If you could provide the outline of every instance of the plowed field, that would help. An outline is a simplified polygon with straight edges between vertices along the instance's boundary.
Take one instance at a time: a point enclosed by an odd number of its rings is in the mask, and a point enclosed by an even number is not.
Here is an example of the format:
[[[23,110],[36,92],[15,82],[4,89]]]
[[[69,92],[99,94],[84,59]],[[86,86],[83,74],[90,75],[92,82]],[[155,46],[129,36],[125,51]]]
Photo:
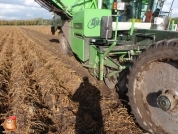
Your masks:
[[[57,36],[52,36],[45,33],[45,29],[40,31],[29,27],[0,27],[0,118],[0,124],[5,120],[3,118],[14,114],[17,118],[18,128],[18,134],[105,134],[140,134],[142,132],[135,123],[132,117],[128,113],[126,108],[124,108],[115,94],[104,87],[102,83],[97,81],[88,74],[87,70],[82,67],[75,58],[62,55],[59,51]],[[3,131],[2,126],[0,131]]]

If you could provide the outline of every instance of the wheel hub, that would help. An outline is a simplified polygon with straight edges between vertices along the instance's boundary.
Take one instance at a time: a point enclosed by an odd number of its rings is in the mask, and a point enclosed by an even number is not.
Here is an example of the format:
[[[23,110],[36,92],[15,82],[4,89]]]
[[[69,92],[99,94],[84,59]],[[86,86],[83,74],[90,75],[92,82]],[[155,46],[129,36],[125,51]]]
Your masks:
[[[168,97],[167,99],[167,96],[162,95],[158,97],[157,102],[159,107],[164,111],[166,111],[170,110],[171,106],[171,102],[170,101]]]
[[[178,111],[174,109],[178,108],[177,107],[178,98],[177,96],[177,92],[173,90],[162,90],[160,95],[159,95],[157,99],[157,103],[159,107],[160,108],[164,111]]]

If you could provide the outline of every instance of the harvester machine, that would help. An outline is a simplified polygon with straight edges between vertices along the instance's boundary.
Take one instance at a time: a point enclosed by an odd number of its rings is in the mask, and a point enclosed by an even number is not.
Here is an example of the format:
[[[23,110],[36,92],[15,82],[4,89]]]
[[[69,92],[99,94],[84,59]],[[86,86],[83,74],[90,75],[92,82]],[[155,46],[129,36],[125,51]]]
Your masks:
[[[136,120],[142,128],[151,133],[160,134],[166,133],[173,134],[178,134],[178,60],[178,32],[174,31],[173,25],[169,25],[170,23],[171,10],[167,12],[162,10],[165,0],[93,0],[36,0],[41,6],[52,12],[52,21],[51,32],[54,34],[57,29],[59,32],[59,48],[63,54],[75,55],[81,62],[84,67],[88,68],[89,72],[100,80],[104,80],[107,86],[112,90],[116,89],[123,92],[128,92],[129,102]]]

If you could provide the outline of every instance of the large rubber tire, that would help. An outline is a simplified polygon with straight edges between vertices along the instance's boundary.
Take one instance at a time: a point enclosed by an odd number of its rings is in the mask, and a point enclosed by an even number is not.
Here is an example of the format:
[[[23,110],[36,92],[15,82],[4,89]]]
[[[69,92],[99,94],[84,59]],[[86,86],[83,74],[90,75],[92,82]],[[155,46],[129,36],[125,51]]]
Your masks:
[[[68,42],[66,38],[63,33],[60,33],[59,36],[59,42],[60,50],[62,54],[72,56],[72,51]]]
[[[141,54],[139,56],[136,61],[133,62],[133,66],[131,67],[130,72],[128,79],[128,92],[129,102],[131,106],[134,115],[137,121],[141,127],[149,132],[157,134],[178,134],[178,112],[174,113],[164,111],[158,107],[157,102],[158,93],[160,89],[165,89],[170,88],[178,91],[178,53],[178,38],[173,40],[163,41],[152,46],[146,50]]]

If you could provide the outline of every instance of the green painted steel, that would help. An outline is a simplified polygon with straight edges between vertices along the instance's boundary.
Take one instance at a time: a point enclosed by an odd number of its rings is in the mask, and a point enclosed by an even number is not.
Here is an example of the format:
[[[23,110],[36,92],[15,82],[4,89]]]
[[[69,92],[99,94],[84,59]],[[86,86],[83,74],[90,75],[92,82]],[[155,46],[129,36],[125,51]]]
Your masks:
[[[172,21],[171,30],[168,31],[164,30],[157,30],[158,26],[154,24],[156,28],[150,27],[149,23],[140,22],[140,26],[138,23],[138,20],[142,20],[145,13],[149,9],[156,9],[158,4],[162,1],[154,0],[122,0],[123,3],[116,3],[120,6],[120,10],[112,9],[113,5],[113,2],[120,2],[117,0],[103,0],[102,9],[98,9],[98,0],[41,0],[45,3],[52,4],[47,8],[55,11],[53,12],[58,16],[54,18],[54,22],[52,27],[60,30],[65,36],[75,56],[77,56],[84,67],[87,67],[91,75],[98,78],[100,80],[105,80],[106,84],[108,84],[108,87],[112,88],[116,86],[121,89],[123,84],[127,81],[126,76],[129,67],[134,63],[139,63],[132,60],[136,59],[140,53],[151,46],[159,44],[157,48],[161,48],[163,44],[169,45],[168,41],[169,42],[176,47],[177,40],[178,36],[178,32],[170,31],[174,29],[174,21]],[[63,19],[64,25],[59,25],[60,20],[59,15]],[[122,6],[118,4],[125,4],[125,8],[121,8]],[[132,18],[132,23],[129,22]],[[114,21],[115,26],[112,25]]]
[[[100,62],[99,67],[99,80],[103,80],[104,72],[104,57],[103,53],[99,53],[99,62],[100,60],[99,64]]]
[[[106,65],[108,67],[119,70],[120,71],[126,68],[126,67],[121,65],[108,56],[109,57],[105,57],[104,65]]]
[[[113,76],[115,76],[116,79],[119,75],[119,72],[122,72],[118,70],[117,71],[113,71],[107,74],[106,77],[109,78]]]
[[[73,14],[81,10],[83,10],[88,8],[92,9],[90,8],[97,8],[97,6],[96,1],[98,0],[52,0],[56,5],[70,16],[73,16]]]
[[[98,36],[99,38],[100,34],[100,24],[101,18],[103,15],[107,16],[111,16],[111,11],[106,9],[102,10],[98,9],[86,9],[81,11],[80,11],[76,13],[74,13],[72,21],[73,32],[81,35],[87,37],[94,37]],[[76,25],[81,25],[81,27],[77,27]]]
[[[136,56],[145,49],[156,42],[164,39],[168,39],[178,37],[177,32],[173,31],[161,31],[153,29],[135,29],[135,19],[141,19],[142,16],[146,11],[148,7],[155,7],[154,0],[137,0],[139,1],[129,0],[131,1],[124,0],[121,2],[127,2],[125,11],[112,10],[113,4],[116,0],[103,0],[103,5],[102,9],[98,9],[98,0],[52,0],[52,4],[59,8],[59,10],[65,12],[61,15],[67,15],[62,18],[70,24],[66,26],[58,25],[58,21],[57,16],[53,27],[60,29],[62,28],[69,31],[62,31],[67,34],[67,39],[69,43],[73,53],[79,58],[85,67],[89,68],[91,74],[99,78],[99,80],[103,80],[104,77],[112,77],[116,78],[119,77],[119,72],[129,67],[131,63],[133,57]],[[108,39],[100,37],[101,24],[100,24],[102,16],[112,16],[113,21],[116,22],[116,29],[123,27],[119,23],[118,16],[125,15],[125,21],[130,21],[132,18],[132,24],[130,29],[124,31],[112,30],[112,37]],[[99,39],[104,43],[98,42],[94,42],[90,40],[95,40]],[[105,74],[105,68],[109,69],[108,74]],[[106,30],[110,28],[103,24]],[[60,12],[56,11],[56,15],[60,15]],[[173,30],[173,24],[171,28]]]
[[[174,21],[173,19],[171,26],[171,30],[174,31]]]
[[[58,2],[60,1],[57,0],[52,0],[58,7],[59,5],[59,9],[60,8],[70,16],[72,16],[72,13],[68,11],[66,6],[62,6],[63,4],[62,2],[62,4]]]
[[[90,58],[89,57],[85,57],[86,50],[84,49],[85,47],[85,43],[84,38],[87,37],[100,37],[100,21],[103,14],[107,16],[109,16],[111,15],[111,11],[106,9],[105,10],[95,9],[86,9],[75,13],[74,12],[73,19],[71,22],[72,28],[71,36],[71,40],[72,44],[70,44],[73,52],[76,54],[81,61],[85,61]]]
[[[97,65],[99,60],[98,51],[99,51],[97,47],[94,45],[90,45],[90,54],[91,52],[89,60],[89,66],[90,64],[92,68],[93,68],[97,67],[94,65]]]
[[[103,3],[108,6],[105,7],[106,8],[111,10],[112,9],[114,0],[103,0]],[[104,7],[103,7],[103,8],[104,8]]]
[[[98,70],[99,62],[99,58],[98,51],[99,51],[97,47],[94,45],[90,45],[90,49],[89,47],[90,52],[89,63],[88,64],[89,68],[91,68],[93,70],[92,75],[94,76],[98,76]]]
[[[104,53],[103,58],[105,58],[111,50],[115,47],[117,43],[116,44],[117,40],[117,36],[118,30],[115,30],[114,35],[114,41],[110,47],[108,47],[108,48]],[[118,29],[118,19],[116,19],[116,29]],[[116,17],[119,16],[119,12],[116,13],[118,14],[114,17],[118,18]]]
[[[131,30],[130,31],[130,35],[133,35],[134,27],[135,23],[135,19],[133,17],[132,21]]]
[[[89,48],[90,53],[89,58],[89,59],[88,63],[83,64],[84,67],[90,68],[90,71],[91,75],[96,76],[100,75],[99,74],[99,69],[98,71],[99,67],[98,69],[99,65],[99,59],[100,61],[99,57],[100,59],[99,55],[99,51],[98,48],[94,45],[90,45]]]

